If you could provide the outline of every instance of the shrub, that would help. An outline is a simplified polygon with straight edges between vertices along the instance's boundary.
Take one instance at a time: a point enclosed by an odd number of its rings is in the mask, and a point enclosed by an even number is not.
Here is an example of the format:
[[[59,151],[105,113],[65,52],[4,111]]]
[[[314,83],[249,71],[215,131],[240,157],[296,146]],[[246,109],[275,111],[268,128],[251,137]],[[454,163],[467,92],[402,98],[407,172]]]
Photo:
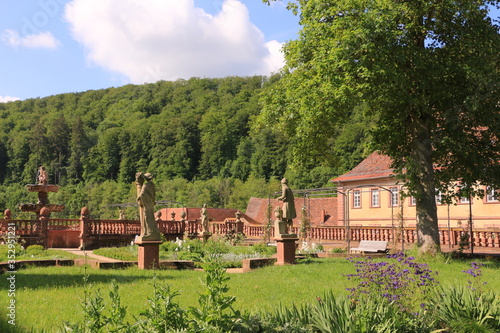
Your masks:
[[[470,269],[462,271],[471,277],[468,282],[468,286],[456,285],[445,288],[437,288],[431,306],[435,316],[442,327],[446,327],[457,333],[482,332],[487,333],[500,332],[500,299],[496,293],[492,291],[484,291],[482,287],[485,283],[481,281],[482,272],[481,271],[482,264],[472,262]]]
[[[41,245],[31,245],[26,248],[26,255],[33,257],[39,256],[39,255],[43,254],[45,250],[43,246]]]
[[[15,244],[10,244],[10,248],[8,244],[0,244],[0,262],[6,262],[10,259],[12,259],[12,255],[14,250],[14,254],[15,258],[16,258],[24,254],[25,252],[24,248],[18,243],[13,243]],[[12,249],[12,245],[14,246]]]
[[[333,253],[347,253],[347,249],[345,248],[339,247],[336,247],[332,248],[330,252]]]
[[[265,243],[261,242],[261,243],[256,244],[253,246],[253,250],[255,254],[256,253],[266,257],[269,257],[276,253],[277,249],[276,246],[269,246]]]

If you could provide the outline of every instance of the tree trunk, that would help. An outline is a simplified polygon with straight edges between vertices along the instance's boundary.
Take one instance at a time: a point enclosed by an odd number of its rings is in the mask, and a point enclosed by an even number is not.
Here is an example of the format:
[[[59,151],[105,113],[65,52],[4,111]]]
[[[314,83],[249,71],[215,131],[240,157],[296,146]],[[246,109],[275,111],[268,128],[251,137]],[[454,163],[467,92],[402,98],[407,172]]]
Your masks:
[[[408,172],[410,177],[414,177],[416,204],[416,210],[417,244],[419,248],[419,252],[424,253],[434,254],[440,251],[440,244],[436,204],[435,197],[435,184],[432,151],[432,145],[430,123],[426,120],[427,116],[420,116],[414,117],[413,122],[415,133],[413,140],[414,149],[412,153],[412,167],[413,171]]]

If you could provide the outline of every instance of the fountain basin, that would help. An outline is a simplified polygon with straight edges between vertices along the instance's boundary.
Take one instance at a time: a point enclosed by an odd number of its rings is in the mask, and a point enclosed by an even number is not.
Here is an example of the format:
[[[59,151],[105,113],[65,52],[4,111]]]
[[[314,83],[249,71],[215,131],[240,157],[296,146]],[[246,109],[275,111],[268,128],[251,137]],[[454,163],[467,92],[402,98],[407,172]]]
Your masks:
[[[58,192],[59,186],[57,185],[45,184],[47,185],[39,184],[28,184],[30,185],[26,185],[28,191],[31,192]]]
[[[47,207],[50,211],[51,212],[60,212],[65,209],[65,205],[61,204],[19,204],[18,208],[19,207],[21,211],[28,212],[34,212],[39,213],[43,207]]]

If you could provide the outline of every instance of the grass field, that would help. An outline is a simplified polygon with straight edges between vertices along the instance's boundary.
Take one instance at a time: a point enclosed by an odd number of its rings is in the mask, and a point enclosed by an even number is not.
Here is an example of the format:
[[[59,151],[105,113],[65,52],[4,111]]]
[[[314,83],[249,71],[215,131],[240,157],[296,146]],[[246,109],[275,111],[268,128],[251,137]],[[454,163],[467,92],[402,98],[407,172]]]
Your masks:
[[[152,296],[153,288],[152,283],[154,276],[160,284],[169,284],[173,290],[179,290],[182,294],[176,299],[182,307],[197,306],[198,293],[202,291],[200,280],[204,273],[200,271],[187,270],[181,271],[176,270],[146,271],[133,268],[118,270],[100,270],[83,267],[32,267],[16,272],[16,329],[10,332],[26,332],[33,328],[35,332],[43,329],[48,332],[56,332],[64,321],[74,322],[82,319],[81,299],[84,295],[83,277],[88,274],[88,282],[92,284],[91,290],[100,289],[106,300],[112,280],[116,280],[119,286],[123,304],[127,305],[127,311],[130,321],[147,307],[147,298]],[[353,273],[355,269],[352,263],[342,258],[316,259],[290,266],[272,266],[241,274],[230,274],[228,295],[236,296],[235,308],[254,312],[271,310],[278,304],[297,304],[311,302],[328,290],[332,290],[337,294],[347,294],[345,288],[352,284],[343,274]],[[470,261],[446,261],[439,259],[428,262],[431,269],[439,272],[438,279],[443,285],[466,284],[470,276],[461,272],[470,268]],[[500,280],[497,278],[500,266],[499,261],[482,261],[486,264],[482,269],[486,289],[500,290]],[[5,309],[8,304],[7,292],[8,285],[5,274],[0,281],[0,308]],[[1,322],[0,331],[4,332],[11,325],[5,324],[5,313],[0,313]]]
[[[15,251],[15,256],[16,260],[33,260],[56,259],[74,259],[80,257],[63,250],[51,249],[45,249],[41,246],[37,245],[33,245],[24,249],[19,246],[16,246]],[[4,244],[0,244],[0,262],[7,262],[9,258],[8,257],[8,247]]]

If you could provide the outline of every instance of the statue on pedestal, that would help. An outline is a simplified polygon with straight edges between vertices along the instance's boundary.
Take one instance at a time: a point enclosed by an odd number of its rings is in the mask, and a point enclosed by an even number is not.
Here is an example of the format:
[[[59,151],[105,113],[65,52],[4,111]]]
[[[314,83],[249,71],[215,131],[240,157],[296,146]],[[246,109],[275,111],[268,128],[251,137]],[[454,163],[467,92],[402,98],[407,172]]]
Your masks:
[[[208,214],[206,204],[204,204],[200,212],[200,216],[202,229],[202,234],[209,234],[209,225]]]
[[[296,218],[296,212],[295,207],[294,196],[292,191],[288,185],[287,179],[283,178],[281,181],[282,189],[282,195],[276,199],[282,201],[283,201],[282,210],[283,221],[285,221],[287,225],[287,229],[293,227],[293,219]]]
[[[161,241],[161,235],[157,227],[154,213],[155,199],[155,186],[153,182],[153,175],[149,173],[144,173],[140,172],[136,174],[137,201],[139,209],[139,214],[141,226],[141,233],[137,241]]]
[[[37,183],[40,185],[47,185],[48,181],[48,177],[47,172],[44,166],[40,166],[38,170],[37,177]]]

